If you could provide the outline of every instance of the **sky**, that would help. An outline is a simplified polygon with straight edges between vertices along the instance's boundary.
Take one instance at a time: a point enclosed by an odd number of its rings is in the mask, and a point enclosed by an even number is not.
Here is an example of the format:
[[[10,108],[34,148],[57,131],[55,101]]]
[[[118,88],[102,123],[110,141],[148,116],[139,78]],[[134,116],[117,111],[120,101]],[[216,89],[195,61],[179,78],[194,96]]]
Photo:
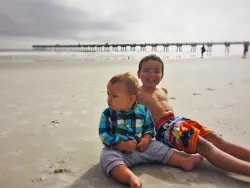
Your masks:
[[[250,0],[0,0],[0,48],[31,48],[32,44],[76,44],[119,43],[180,42],[213,41],[250,41]]]

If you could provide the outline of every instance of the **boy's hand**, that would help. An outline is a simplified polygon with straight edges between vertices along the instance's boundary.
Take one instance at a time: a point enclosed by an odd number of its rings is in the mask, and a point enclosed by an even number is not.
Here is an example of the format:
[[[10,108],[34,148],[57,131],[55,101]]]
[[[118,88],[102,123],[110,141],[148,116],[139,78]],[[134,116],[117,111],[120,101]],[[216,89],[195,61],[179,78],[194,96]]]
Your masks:
[[[147,135],[142,138],[140,140],[139,144],[137,144],[137,147],[140,152],[141,150],[141,152],[146,150],[147,149],[152,137],[149,135]]]
[[[133,152],[136,148],[136,141],[134,140],[129,140],[127,141],[122,141],[116,146],[114,147],[117,149],[121,151],[129,152]]]

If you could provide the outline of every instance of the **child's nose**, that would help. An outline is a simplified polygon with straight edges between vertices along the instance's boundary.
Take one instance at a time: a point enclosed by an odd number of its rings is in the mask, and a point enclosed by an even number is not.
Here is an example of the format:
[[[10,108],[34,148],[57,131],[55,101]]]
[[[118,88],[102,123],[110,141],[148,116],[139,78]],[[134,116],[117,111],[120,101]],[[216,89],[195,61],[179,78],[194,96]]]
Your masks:
[[[149,71],[149,75],[153,75],[155,73],[153,71]]]

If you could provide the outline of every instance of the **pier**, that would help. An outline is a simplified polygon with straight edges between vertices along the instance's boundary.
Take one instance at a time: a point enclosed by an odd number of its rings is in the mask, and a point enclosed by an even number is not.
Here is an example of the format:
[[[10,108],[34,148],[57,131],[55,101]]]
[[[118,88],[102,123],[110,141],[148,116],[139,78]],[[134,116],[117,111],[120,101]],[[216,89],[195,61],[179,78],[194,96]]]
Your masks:
[[[151,48],[151,51],[154,52],[158,51],[158,47],[162,47],[163,48],[163,52],[169,52],[169,47],[171,46],[175,46],[177,52],[182,52],[182,47],[185,46],[190,46],[190,52],[196,52],[197,48],[195,47],[205,45],[207,53],[207,54],[211,54],[212,50],[212,47],[216,45],[221,45],[225,46],[225,52],[227,55],[230,51],[230,46],[233,45],[241,45],[243,46],[247,44],[249,46],[250,41],[233,41],[229,42],[227,41],[225,42],[187,42],[179,43],[181,42],[175,43],[137,43],[115,44],[111,44],[107,43],[103,44],[87,44],[65,45],[58,44],[52,45],[32,45],[32,49],[34,50],[55,51],[68,51],[89,52],[108,52],[112,51],[116,52],[121,51],[121,52],[132,51],[136,51],[136,49],[139,51],[146,51],[147,47]]]

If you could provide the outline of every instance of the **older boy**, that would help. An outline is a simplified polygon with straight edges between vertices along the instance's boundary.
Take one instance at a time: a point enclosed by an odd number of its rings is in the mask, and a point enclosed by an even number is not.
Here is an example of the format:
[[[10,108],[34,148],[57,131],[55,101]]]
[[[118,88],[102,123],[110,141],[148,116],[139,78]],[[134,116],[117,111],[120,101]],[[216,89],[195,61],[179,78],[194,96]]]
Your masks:
[[[224,140],[215,134],[209,129],[195,121],[179,116],[175,116],[173,109],[168,103],[167,90],[158,86],[163,77],[164,71],[164,65],[160,57],[153,55],[149,55],[142,59],[139,64],[139,68],[137,73],[143,84],[140,90],[138,102],[145,105],[149,110],[156,125],[157,132],[156,139],[176,149],[190,153],[198,153],[202,155],[210,162],[217,167],[222,169],[247,175],[250,176],[250,165],[249,160],[250,154],[250,150],[228,142]]]

